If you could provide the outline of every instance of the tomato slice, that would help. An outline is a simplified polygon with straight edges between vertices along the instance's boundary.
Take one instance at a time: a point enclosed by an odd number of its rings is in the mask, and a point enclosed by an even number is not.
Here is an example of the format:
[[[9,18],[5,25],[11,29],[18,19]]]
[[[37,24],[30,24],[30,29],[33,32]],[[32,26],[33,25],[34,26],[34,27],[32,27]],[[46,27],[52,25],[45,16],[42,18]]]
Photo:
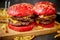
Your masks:
[[[25,26],[21,26],[19,27],[13,26],[10,24],[8,24],[8,27],[13,30],[21,32],[28,31],[33,29],[35,23],[31,23],[30,25]]]

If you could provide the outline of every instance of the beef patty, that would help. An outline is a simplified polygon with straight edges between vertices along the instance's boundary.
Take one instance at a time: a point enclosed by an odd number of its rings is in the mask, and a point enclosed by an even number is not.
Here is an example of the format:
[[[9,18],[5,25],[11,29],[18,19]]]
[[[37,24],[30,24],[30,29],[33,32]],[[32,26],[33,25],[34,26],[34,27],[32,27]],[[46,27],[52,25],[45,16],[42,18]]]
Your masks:
[[[11,25],[18,26],[25,26],[31,24],[33,21],[34,23],[34,15],[28,15],[30,16],[22,17],[15,17],[17,16],[11,17],[13,20],[17,20],[19,22],[13,23],[9,18],[9,22]]]
[[[36,18],[36,22],[38,20],[40,25],[40,23],[44,24],[48,24],[54,21],[56,17],[55,13],[54,15],[43,16],[41,19],[41,16],[39,16]]]

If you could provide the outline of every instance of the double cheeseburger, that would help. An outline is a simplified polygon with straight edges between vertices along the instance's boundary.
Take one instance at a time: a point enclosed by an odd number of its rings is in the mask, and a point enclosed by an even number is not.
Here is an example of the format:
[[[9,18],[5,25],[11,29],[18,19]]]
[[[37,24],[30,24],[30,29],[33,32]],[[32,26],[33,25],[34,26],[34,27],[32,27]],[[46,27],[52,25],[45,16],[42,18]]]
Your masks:
[[[33,9],[32,11],[33,6],[31,4],[27,3],[19,3],[21,4],[17,4],[10,6],[7,10],[7,14],[10,16],[8,26],[10,29],[17,31],[27,31],[32,30],[32,29],[34,26],[34,18]]]
[[[56,11],[53,3],[45,1],[40,2],[36,3],[33,9],[35,14],[36,14],[37,18],[34,20],[36,20],[36,24],[43,27],[48,28],[52,27],[56,24],[54,23],[56,16],[56,14],[55,16]]]

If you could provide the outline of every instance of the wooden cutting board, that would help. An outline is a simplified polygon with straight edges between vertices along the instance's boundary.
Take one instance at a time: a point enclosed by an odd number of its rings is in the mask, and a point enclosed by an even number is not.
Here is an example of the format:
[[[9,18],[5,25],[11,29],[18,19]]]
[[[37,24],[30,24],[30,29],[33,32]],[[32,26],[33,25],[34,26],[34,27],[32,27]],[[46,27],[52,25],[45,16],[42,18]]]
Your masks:
[[[38,28],[37,27],[33,28],[33,30],[25,32],[19,32],[12,30],[7,27],[6,26],[8,33],[5,33],[0,27],[0,37],[11,36],[19,36],[17,35],[21,36],[34,35],[34,36],[38,35],[42,35],[46,34],[53,33],[57,31],[57,27],[60,26],[60,24],[56,23],[54,27],[50,28],[40,28],[42,27]]]

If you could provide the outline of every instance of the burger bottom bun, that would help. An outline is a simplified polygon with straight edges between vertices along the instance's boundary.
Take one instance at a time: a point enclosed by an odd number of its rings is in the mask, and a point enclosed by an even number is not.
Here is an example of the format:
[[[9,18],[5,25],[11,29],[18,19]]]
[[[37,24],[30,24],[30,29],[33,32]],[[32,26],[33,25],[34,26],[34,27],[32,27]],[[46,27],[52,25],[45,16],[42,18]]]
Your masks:
[[[8,24],[8,28],[16,31],[21,32],[32,30],[34,26],[34,23],[30,23],[32,24],[22,27],[24,26],[17,27],[13,26],[10,24]]]

